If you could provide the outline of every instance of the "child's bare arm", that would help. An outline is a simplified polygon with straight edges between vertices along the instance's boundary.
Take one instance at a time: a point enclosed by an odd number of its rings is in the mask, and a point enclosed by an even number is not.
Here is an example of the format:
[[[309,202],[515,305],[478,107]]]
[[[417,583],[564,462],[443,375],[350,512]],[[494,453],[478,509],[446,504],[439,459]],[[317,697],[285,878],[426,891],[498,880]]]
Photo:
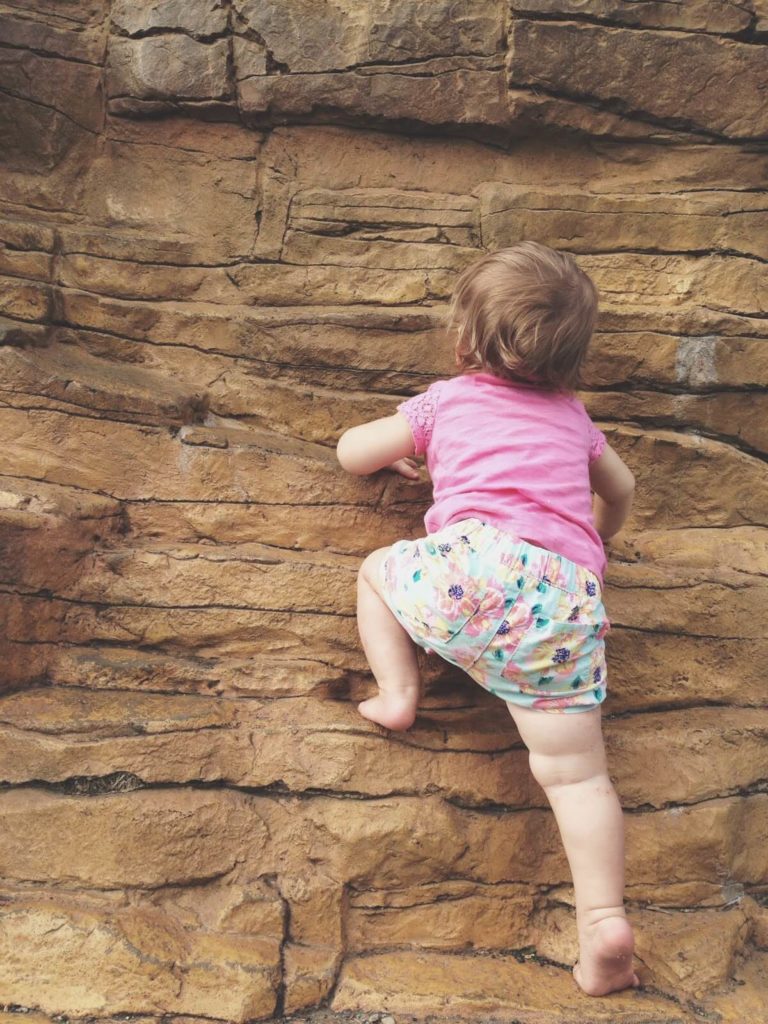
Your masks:
[[[345,470],[357,475],[365,475],[387,467],[413,479],[418,479],[419,474],[411,458],[414,453],[414,440],[407,419],[398,412],[394,415],[349,428],[340,438],[337,445],[337,455],[340,463]]]
[[[618,532],[628,515],[631,507],[635,488],[635,480],[633,474],[619,456],[610,446],[606,445],[600,457],[590,464],[590,483],[595,495],[594,508],[595,528],[603,540],[607,540]]]

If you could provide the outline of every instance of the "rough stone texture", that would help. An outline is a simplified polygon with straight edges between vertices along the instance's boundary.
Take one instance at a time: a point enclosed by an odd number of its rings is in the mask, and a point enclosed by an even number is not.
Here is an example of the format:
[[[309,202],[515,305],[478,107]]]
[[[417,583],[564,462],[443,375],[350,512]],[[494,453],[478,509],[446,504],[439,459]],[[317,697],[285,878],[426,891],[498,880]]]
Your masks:
[[[766,602],[768,520],[766,122],[766,3],[386,0],[371,2],[8,0],[0,5],[0,661],[0,1024],[84,1018],[170,1024],[293,1016],[297,1024],[391,1024],[428,1018],[579,1024],[764,1024],[768,1013]],[[383,474],[362,481],[339,472],[331,447],[346,425],[379,415],[454,368],[440,325],[455,274],[481,252],[528,236],[573,252],[601,289],[601,314],[582,398],[639,479],[634,515],[612,545],[606,595],[613,623],[605,730],[612,768],[627,815],[628,893],[644,990],[596,1002],[580,995],[567,972],[576,954],[570,878],[543,795],[529,776],[524,747],[494,699],[450,667],[424,659],[425,698],[413,730],[394,738],[359,718],[353,706],[372,686],[354,624],[354,573],[364,553],[420,529],[430,488]]]
[[[529,20],[522,16],[513,18],[509,54],[509,81],[513,87],[538,90],[569,102],[576,98],[587,106],[604,104],[627,121],[671,127],[697,134],[735,139],[765,138],[768,127],[765,103],[764,47],[701,31],[685,32],[628,29],[572,22]],[[727,89],[728,103],[722,101]]]
[[[124,95],[135,96],[142,99],[172,99],[177,98],[199,100],[225,97],[227,93],[226,63],[228,47],[223,39],[213,45],[206,45],[184,35],[159,35],[134,40],[116,39],[110,45],[110,71],[107,82],[110,96],[119,97]]]

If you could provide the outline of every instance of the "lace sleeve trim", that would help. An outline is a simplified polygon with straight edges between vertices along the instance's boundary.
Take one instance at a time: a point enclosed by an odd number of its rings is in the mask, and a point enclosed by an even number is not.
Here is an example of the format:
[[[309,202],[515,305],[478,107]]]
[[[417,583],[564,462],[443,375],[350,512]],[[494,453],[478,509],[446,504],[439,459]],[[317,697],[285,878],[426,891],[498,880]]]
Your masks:
[[[591,423],[590,425],[589,463],[593,462],[602,455],[607,442],[605,434]]]
[[[431,440],[437,406],[440,392],[437,385],[432,385],[427,391],[408,399],[397,407],[398,411],[404,415],[409,423],[414,441],[414,454],[420,456],[425,454]]]

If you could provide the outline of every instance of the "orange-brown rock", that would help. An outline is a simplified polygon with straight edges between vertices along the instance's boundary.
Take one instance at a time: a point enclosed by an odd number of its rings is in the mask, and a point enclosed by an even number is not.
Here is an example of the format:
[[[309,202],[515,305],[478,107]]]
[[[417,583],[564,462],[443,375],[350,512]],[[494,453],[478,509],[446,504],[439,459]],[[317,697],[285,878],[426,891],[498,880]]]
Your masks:
[[[510,83],[515,86],[575,100],[587,108],[586,127],[591,128],[588,111],[591,106],[602,106],[621,115],[627,122],[644,124],[651,135],[656,125],[700,135],[741,139],[765,137],[765,114],[758,99],[764,80],[761,48],[728,38],[723,31],[669,31],[643,26],[642,30],[611,26],[615,16],[609,15],[607,25],[569,20],[565,5],[558,5],[560,18],[535,20],[523,16],[512,19],[509,55]],[[733,107],[722,103],[722,89],[729,89]]]
[[[694,1016],[685,1012],[674,1002],[658,995],[633,993],[616,995],[608,1002],[595,1003],[578,991],[568,969],[526,959],[504,956],[489,958],[431,953],[391,952],[360,958],[350,958],[343,969],[333,1002],[334,1010],[371,1010],[383,1003],[395,1015],[435,1016],[469,1018],[503,1018],[514,1014],[518,1020],[551,1024],[564,1020],[580,1020],[603,1024],[649,1024],[681,1022],[692,1024]]]
[[[4,993],[10,1003],[23,1006],[31,1003],[46,1012],[110,1014],[117,1005],[125,1008],[122,1012],[153,1015],[160,1005],[179,1013],[223,1013],[226,1018],[240,1020],[271,1015],[275,1007],[279,959],[279,943],[261,938],[195,933],[183,929],[172,919],[149,908],[123,907],[103,913],[88,906],[87,900],[25,897],[6,901],[0,927],[0,947],[3,951]],[[51,957],[50,934],[56,933],[56,955]],[[46,970],[38,969],[42,958]]]
[[[0,1006],[2,1024],[88,1018],[96,1024],[258,1020],[289,1015],[302,1024],[377,1024],[486,1017],[544,1024],[766,1023],[768,802],[766,746],[766,383],[765,49],[768,17],[763,1],[665,3],[354,0],[187,0],[13,0],[0,6],[0,686]],[[455,276],[481,253],[524,237],[571,251],[600,289],[600,320],[579,396],[638,480],[633,514],[610,546],[605,598],[612,623],[604,729],[611,771],[626,811],[628,903],[644,990],[593,1001],[580,994],[569,973],[577,952],[571,880],[552,817],[506,709],[456,669],[424,656],[422,706],[410,732],[392,735],[359,717],[354,704],[373,691],[354,620],[356,568],[369,550],[421,532],[431,489],[385,472],[361,480],[340,471],[332,448],[345,427],[393,412],[399,401],[456,369],[444,320]]]

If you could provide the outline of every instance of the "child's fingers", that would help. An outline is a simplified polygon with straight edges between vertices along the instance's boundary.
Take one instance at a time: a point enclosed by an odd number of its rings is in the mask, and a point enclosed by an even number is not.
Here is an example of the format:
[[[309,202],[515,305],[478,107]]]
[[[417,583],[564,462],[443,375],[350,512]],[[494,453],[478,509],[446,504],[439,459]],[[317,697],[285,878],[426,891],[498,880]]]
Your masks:
[[[393,463],[389,468],[393,471],[410,479],[419,479],[419,474],[417,464],[412,458],[403,458]]]

